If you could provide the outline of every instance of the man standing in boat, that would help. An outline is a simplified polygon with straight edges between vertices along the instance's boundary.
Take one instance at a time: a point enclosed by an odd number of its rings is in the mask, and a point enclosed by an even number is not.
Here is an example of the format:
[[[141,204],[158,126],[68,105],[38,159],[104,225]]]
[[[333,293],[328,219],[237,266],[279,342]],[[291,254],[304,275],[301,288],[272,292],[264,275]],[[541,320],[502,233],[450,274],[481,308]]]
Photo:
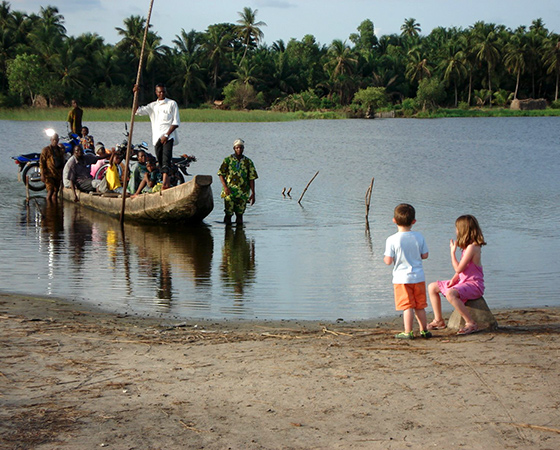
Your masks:
[[[162,189],[170,188],[169,169],[171,162],[173,146],[178,143],[178,133],[176,131],[180,124],[179,109],[177,103],[173,100],[166,97],[166,89],[165,85],[160,83],[156,85],[155,92],[157,100],[145,106],[139,107],[134,114],[139,115],[149,115],[152,127],[152,139],[156,155],[163,177],[163,184]],[[138,91],[138,85],[134,85],[134,92]]]
[[[72,133],[77,134],[75,135],[81,136],[82,126],[83,110],[79,106],[77,100],[72,99],[71,103],[72,107],[68,115],[67,122],[69,123]]]

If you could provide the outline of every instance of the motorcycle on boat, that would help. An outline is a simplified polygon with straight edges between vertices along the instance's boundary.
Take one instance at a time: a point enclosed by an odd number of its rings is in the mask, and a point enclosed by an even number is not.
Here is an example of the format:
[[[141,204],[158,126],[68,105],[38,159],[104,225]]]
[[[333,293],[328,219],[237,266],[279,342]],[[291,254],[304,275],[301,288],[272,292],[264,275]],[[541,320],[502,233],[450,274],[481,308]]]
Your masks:
[[[40,191],[45,189],[45,185],[41,179],[41,176],[39,163],[40,153],[35,152],[12,157],[19,170],[18,177],[25,185],[28,176],[29,189],[33,191]],[[71,132],[68,132],[68,134],[61,143],[64,147],[66,159],[68,159],[72,154],[73,147],[79,143],[79,136]],[[49,129],[44,131],[50,138],[55,133],[53,129]]]

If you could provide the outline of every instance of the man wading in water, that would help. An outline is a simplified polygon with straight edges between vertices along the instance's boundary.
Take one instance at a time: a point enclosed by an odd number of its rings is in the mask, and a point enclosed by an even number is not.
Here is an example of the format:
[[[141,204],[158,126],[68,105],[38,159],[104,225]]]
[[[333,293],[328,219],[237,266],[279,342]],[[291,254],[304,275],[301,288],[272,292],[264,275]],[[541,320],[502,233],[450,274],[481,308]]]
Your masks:
[[[252,161],[243,155],[244,149],[244,140],[238,139],[233,143],[234,154],[225,158],[218,172],[219,177],[223,187],[221,196],[224,200],[224,208],[225,212],[224,223],[230,224],[233,213],[236,213],[236,224],[243,224],[243,216],[248,200],[252,206],[255,201],[255,181],[258,177],[256,170]]]

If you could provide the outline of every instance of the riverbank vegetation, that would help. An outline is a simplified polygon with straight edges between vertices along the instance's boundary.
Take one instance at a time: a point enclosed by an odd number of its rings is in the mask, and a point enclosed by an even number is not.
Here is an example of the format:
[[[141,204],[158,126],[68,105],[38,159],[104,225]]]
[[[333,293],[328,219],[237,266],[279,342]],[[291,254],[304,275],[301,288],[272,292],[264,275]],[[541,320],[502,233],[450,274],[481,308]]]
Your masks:
[[[229,121],[292,120],[302,118],[370,117],[378,110],[395,110],[397,116],[410,117],[504,115],[513,99],[544,98],[552,108],[560,108],[558,97],[560,78],[560,35],[546,28],[542,18],[512,30],[500,24],[477,22],[466,29],[437,27],[427,35],[421,35],[421,26],[414,18],[405,19],[400,34],[376,36],[373,21],[365,19],[350,36],[322,45],[311,35],[267,45],[262,42],[266,23],[256,19],[258,11],[245,7],[233,23],[211,24],[203,31],[179,29],[171,47],[163,45],[157,31],[149,30],[140,93],[140,103],[154,100],[153,87],[156,82],[166,83],[170,97],[177,100],[187,121]],[[115,45],[106,44],[102,36],[88,33],[76,37],[66,35],[63,16],[55,6],[41,7],[38,14],[26,14],[12,9],[10,3],[3,1],[0,6],[0,109],[32,106],[33,115],[51,117],[52,112],[34,112],[40,108],[66,108],[73,97],[88,109],[87,120],[95,120],[96,108],[117,108],[98,112],[104,120],[123,120],[121,116],[132,103],[132,86],[135,81],[145,23],[143,16],[129,16],[117,30],[122,39]],[[4,113],[12,118],[29,113],[17,109]],[[544,110],[537,115],[557,115],[552,110]],[[243,110],[247,114],[229,114],[228,110]],[[512,115],[529,115],[524,111]]]
[[[294,112],[280,112],[260,110],[245,111],[206,109],[200,108],[196,109],[180,109],[181,122],[280,122],[310,119],[340,119],[346,117],[343,112],[331,111],[304,112],[300,111]],[[0,108],[0,120],[59,121],[66,121],[68,113],[68,108],[57,107],[47,108]],[[131,108],[87,108],[86,122],[129,122],[131,117]],[[135,116],[135,121],[149,122],[148,116]]]

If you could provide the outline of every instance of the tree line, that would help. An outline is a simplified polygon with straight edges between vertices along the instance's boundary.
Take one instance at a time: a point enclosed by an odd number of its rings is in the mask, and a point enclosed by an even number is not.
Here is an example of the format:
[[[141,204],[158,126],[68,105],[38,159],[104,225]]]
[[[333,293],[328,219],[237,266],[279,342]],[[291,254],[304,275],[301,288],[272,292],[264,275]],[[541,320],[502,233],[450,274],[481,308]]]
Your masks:
[[[283,111],[330,109],[347,109],[356,113],[385,106],[414,109],[436,107],[506,106],[513,98],[544,98],[557,105],[560,77],[560,35],[547,29],[542,19],[533,20],[529,27],[521,26],[513,30],[501,25],[479,21],[466,29],[437,27],[425,36],[421,34],[421,25],[413,18],[404,19],[400,34],[376,36],[373,22],[366,18],[346,40],[336,39],[327,45],[321,44],[310,34],[301,39],[279,40],[270,45],[263,43],[265,22],[256,20],[258,11],[245,6],[235,23],[212,24],[204,32],[180,30],[170,46],[163,45],[161,37],[150,27],[147,36],[140,92],[141,99],[153,100],[153,86],[159,82],[165,83],[171,96],[183,107],[201,107],[215,105],[236,109],[271,109]],[[67,105],[72,98],[89,107],[123,107],[131,104],[146,20],[140,16],[130,15],[117,30],[121,39],[113,46],[95,33],[86,33],[76,37],[67,35],[62,14],[53,6],[41,7],[38,14],[27,14],[12,10],[10,3],[3,1],[0,6],[0,107],[44,104],[50,106]]]

